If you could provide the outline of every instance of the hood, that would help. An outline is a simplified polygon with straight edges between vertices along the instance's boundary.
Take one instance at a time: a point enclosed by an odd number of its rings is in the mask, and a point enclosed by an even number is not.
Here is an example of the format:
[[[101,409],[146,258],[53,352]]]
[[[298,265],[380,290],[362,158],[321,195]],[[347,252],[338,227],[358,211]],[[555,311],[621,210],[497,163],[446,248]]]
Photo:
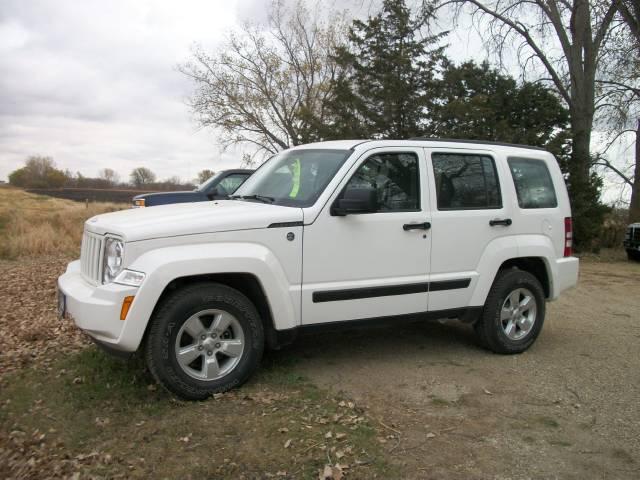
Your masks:
[[[151,208],[129,209],[100,215],[90,218],[85,224],[86,229],[97,234],[112,234],[120,236],[127,242],[156,238],[194,234],[265,228],[274,223],[299,222],[303,221],[303,214],[300,208],[288,207],[244,201],[219,201],[162,205]]]

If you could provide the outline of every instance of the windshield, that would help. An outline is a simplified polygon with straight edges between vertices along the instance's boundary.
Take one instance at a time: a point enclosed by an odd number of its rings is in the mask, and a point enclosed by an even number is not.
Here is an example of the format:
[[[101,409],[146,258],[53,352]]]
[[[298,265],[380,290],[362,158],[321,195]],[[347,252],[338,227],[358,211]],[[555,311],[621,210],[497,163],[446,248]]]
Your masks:
[[[220,172],[215,174],[208,179],[197,187],[195,190],[198,191],[207,191],[212,184],[220,177],[222,173]]]
[[[257,170],[234,194],[233,198],[252,198],[262,201],[286,206],[305,207],[313,205],[335,174],[352,152],[348,150],[302,149],[285,151],[273,157]]]

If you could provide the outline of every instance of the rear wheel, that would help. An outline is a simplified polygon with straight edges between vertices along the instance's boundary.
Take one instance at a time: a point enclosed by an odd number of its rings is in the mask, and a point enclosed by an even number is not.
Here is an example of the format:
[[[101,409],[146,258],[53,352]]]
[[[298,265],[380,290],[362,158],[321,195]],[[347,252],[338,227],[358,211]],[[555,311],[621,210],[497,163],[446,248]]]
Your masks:
[[[629,260],[636,261],[640,261],[640,251],[628,249],[626,251],[628,259]]]
[[[518,269],[512,269],[501,272],[496,279],[487,297],[482,315],[474,325],[475,332],[481,344],[487,348],[497,353],[510,354],[520,353],[528,349],[535,341],[543,326],[545,314],[545,299],[542,287],[536,277],[529,273]]]
[[[204,399],[214,393],[226,391],[243,384],[256,369],[262,356],[264,345],[264,334],[261,321],[253,304],[240,292],[224,285],[212,283],[202,283],[184,287],[165,299],[152,320],[146,342],[146,359],[148,367],[158,382],[171,392],[185,399],[194,400]]]

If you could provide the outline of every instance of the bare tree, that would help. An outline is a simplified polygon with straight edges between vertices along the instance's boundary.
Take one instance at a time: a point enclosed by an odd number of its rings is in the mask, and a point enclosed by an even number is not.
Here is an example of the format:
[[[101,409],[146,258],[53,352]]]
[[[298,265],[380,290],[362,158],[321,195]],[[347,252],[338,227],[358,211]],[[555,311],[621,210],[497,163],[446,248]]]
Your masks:
[[[202,169],[197,175],[197,180],[198,184],[201,184],[205,182],[210,178],[215,175],[215,172],[209,169]]]
[[[572,177],[581,183],[587,183],[591,164],[590,157],[590,144],[596,105],[596,79],[603,45],[609,34],[616,12],[616,7],[611,1],[597,0],[443,0],[439,6],[454,5],[458,7],[470,7],[473,17],[488,45],[502,60],[508,51],[515,51],[524,72],[530,71],[537,66],[542,68],[545,73],[540,80],[547,80],[553,85],[570,110],[572,137]]]
[[[629,29],[630,33],[634,37],[637,44],[640,45],[640,0],[614,0],[614,3],[623,20]]]
[[[155,182],[156,176],[151,170],[145,167],[138,167],[131,171],[130,177],[131,183],[137,187],[141,187],[149,184]]]
[[[336,64],[331,55],[336,45],[344,36],[343,19],[336,17],[323,22],[321,12],[309,11],[301,0],[288,9],[281,1],[275,1],[266,26],[246,24],[240,32],[231,34],[221,50],[213,54],[207,53],[200,47],[194,49],[191,60],[179,66],[179,70],[193,80],[196,89],[189,102],[199,124],[205,127],[214,127],[220,131],[223,145],[250,144],[265,153],[273,153],[291,146],[316,140],[313,126],[326,115],[326,105],[331,92],[329,85],[336,73]]]
[[[640,221],[640,0],[614,0],[619,15],[616,19],[615,30],[605,48],[604,62],[597,82],[599,87],[597,106],[600,119],[599,128],[609,133],[609,143],[596,155],[596,164],[604,167],[615,175],[621,182],[621,191],[628,187],[632,190],[629,206],[629,221],[634,222]],[[631,146],[623,144],[631,139],[635,142],[635,159],[629,163],[620,162],[620,158],[613,157],[609,152],[610,147],[616,143],[618,152]]]
[[[99,171],[99,178],[105,181],[108,185],[113,186],[119,182],[120,178],[118,174],[113,169],[109,168],[105,168]]]

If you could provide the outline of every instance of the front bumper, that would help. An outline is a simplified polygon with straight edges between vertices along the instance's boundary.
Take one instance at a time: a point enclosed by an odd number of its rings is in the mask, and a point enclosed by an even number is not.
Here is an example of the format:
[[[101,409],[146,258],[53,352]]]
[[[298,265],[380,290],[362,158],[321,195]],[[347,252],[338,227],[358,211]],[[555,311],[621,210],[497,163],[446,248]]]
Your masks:
[[[115,284],[101,285],[96,286],[89,283],[83,278],[80,269],[80,260],[69,263],[65,273],[58,278],[58,290],[65,295],[65,310],[77,326],[97,341],[112,349],[127,352],[135,351],[130,342],[126,342],[123,337],[123,333],[126,321],[119,320],[123,301],[126,296],[135,296],[139,288]]]

